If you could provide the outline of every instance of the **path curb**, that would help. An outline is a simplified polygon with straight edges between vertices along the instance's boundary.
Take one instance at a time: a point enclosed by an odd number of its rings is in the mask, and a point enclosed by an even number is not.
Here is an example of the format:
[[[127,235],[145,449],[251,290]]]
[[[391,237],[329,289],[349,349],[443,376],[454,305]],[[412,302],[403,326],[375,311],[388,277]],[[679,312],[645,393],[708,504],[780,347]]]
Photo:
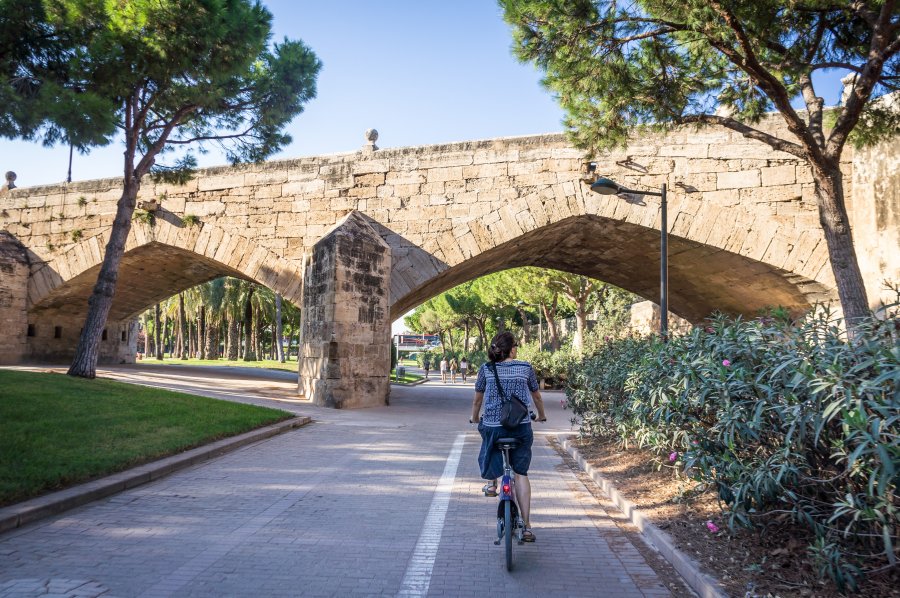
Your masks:
[[[701,571],[697,562],[677,548],[671,536],[656,526],[616,489],[614,485],[589,463],[572,443],[571,436],[561,435],[557,437],[561,445],[578,464],[610,498],[622,512],[641,532],[645,540],[655,548],[676,570],[690,587],[702,598],[727,598],[727,594],[716,580]]]
[[[102,478],[9,506],[0,508],[0,534],[36,521],[166,476],[177,471],[222,455],[242,447],[303,426],[312,421],[310,417],[304,416],[294,418],[215,442]]]

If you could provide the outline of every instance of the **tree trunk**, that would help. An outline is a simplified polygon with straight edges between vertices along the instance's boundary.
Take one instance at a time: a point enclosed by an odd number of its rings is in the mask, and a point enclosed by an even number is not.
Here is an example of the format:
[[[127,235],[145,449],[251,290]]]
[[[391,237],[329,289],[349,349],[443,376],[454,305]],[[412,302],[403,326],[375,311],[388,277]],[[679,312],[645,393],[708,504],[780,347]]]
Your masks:
[[[163,360],[163,354],[161,342],[162,342],[161,311],[160,305],[158,302],[155,306],[155,315],[154,334],[155,340],[154,344],[155,356],[157,360]]]
[[[470,322],[471,321],[466,317],[464,325],[464,342],[463,351],[465,355],[468,355],[469,349]]]
[[[244,348],[243,359],[246,361],[255,361],[256,357],[253,353],[253,347],[251,343],[254,335],[253,322],[253,317],[252,296],[255,289],[251,286],[245,301],[243,326],[244,332]]]
[[[576,350],[581,351],[584,345],[584,334],[586,327],[587,317],[586,302],[581,302],[576,307],[575,315],[576,321],[576,328],[573,345]]]
[[[485,350],[488,346],[488,341],[486,336],[485,323],[481,318],[475,318],[476,327],[478,328],[479,334],[481,341],[481,350]]]
[[[820,168],[813,164],[812,172],[815,186],[821,224],[826,242],[832,269],[848,332],[852,334],[855,327],[869,312],[868,298],[855,251],[844,197],[843,176],[838,165]]]
[[[125,244],[131,229],[131,220],[140,186],[140,180],[133,176],[126,176],[122,195],[118,201],[116,213],[97,280],[91,296],[88,301],[88,311],[71,366],[68,370],[67,375],[95,379],[101,339],[115,294],[119,265],[125,249]],[[126,174],[132,172],[127,166],[133,166],[126,156]]]
[[[557,328],[557,324],[555,316],[556,308],[556,302],[554,301],[552,310],[548,308],[548,306],[542,303],[541,306],[545,318],[547,322],[548,335],[550,342],[551,348],[554,352],[560,348],[560,343]]]
[[[228,334],[228,359],[232,361],[239,359],[240,335],[239,320],[235,317],[229,319]]]
[[[242,325],[244,332],[244,352],[243,357],[244,361],[256,361],[256,355],[253,354],[253,345],[250,344],[253,336],[253,304],[251,300],[253,299],[253,287],[251,286],[244,304],[244,318]]]
[[[148,322],[149,324],[149,320],[146,310],[141,317],[142,325],[144,336],[144,343],[143,350],[144,358],[150,357],[150,336]]]
[[[204,360],[208,358],[208,353],[206,341],[207,337],[206,309],[205,305],[201,304],[199,313],[198,326],[198,344],[200,352],[200,359]]]
[[[523,307],[517,307],[517,311],[518,311],[523,323],[523,341],[528,343],[531,339],[530,328],[530,324],[528,319],[527,314]]]
[[[282,301],[283,300],[281,294],[275,293],[275,306],[276,310],[275,317],[275,336],[276,358],[280,363],[284,363],[286,361],[284,351],[283,342]]]
[[[178,298],[178,312],[177,335],[177,352],[180,359],[184,360],[188,359],[189,350],[188,341],[187,321],[186,317],[183,293],[179,293]]]

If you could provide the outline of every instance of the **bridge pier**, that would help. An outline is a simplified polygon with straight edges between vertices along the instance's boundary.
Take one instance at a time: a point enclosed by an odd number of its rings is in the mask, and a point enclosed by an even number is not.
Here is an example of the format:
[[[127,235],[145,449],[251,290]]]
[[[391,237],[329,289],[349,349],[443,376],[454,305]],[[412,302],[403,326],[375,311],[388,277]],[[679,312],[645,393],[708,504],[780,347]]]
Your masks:
[[[387,405],[390,388],[390,311],[389,307],[391,258],[390,248],[360,212],[352,211],[314,246],[305,266],[302,305],[298,390],[318,405],[336,408],[354,408]]]
[[[29,331],[27,313],[27,290],[30,271],[27,253],[23,245],[12,235],[5,231],[0,231],[0,364],[14,364],[22,362],[27,350],[27,332]]]

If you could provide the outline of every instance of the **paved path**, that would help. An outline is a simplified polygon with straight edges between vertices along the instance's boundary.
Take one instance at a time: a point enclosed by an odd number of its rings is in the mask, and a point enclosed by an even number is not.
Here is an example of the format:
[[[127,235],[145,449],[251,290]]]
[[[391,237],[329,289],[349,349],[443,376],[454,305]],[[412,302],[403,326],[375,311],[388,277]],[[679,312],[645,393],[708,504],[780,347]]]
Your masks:
[[[294,380],[278,374],[249,381],[235,380],[230,374],[191,367],[175,373],[171,368],[118,367],[100,374],[281,408],[314,417],[315,423],[141,487],[0,536],[0,598],[43,595],[101,596],[474,596],[667,596],[669,592],[546,440],[548,436],[568,429],[569,413],[560,409],[560,394],[546,393],[550,422],[537,429],[532,472],[533,522],[538,542],[514,547],[515,571],[505,572],[501,547],[494,546],[496,500],[481,496],[476,457],[481,438],[467,420],[471,403],[471,385],[442,385],[439,381],[413,387],[393,387],[390,407],[350,411],[324,410],[293,399]]]

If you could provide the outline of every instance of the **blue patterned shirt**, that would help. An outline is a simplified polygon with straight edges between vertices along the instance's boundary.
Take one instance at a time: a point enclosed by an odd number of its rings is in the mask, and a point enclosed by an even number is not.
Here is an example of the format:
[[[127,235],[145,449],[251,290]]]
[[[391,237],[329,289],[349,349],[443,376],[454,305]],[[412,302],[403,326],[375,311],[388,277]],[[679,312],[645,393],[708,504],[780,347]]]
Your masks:
[[[505,394],[508,399],[514,394],[528,405],[530,411],[534,410],[530,392],[539,390],[537,378],[534,370],[530,364],[524,361],[512,360],[497,363],[497,374]],[[489,363],[481,366],[478,372],[475,387],[476,392],[484,393],[484,405],[482,419],[483,425],[494,427],[500,426],[500,420],[502,400],[498,391],[492,367]],[[527,416],[521,423],[527,423],[530,421]]]

